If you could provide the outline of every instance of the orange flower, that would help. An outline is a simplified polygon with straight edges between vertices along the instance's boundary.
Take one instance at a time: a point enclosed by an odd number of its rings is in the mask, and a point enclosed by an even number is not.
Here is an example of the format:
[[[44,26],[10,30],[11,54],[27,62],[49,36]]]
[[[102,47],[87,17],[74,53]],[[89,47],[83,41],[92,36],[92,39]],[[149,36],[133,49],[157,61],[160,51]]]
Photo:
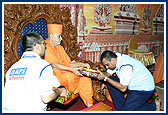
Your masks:
[[[157,93],[154,93],[154,96],[157,96]]]

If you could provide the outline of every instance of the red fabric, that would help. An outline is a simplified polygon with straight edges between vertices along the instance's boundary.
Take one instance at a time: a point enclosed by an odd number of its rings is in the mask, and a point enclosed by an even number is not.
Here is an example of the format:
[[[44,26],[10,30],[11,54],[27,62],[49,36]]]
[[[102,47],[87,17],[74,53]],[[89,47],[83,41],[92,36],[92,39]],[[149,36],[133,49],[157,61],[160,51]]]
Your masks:
[[[92,106],[81,110],[82,111],[86,111],[90,109],[99,105],[103,103],[104,102],[100,102]]]
[[[51,103],[50,108],[51,106],[51,111],[79,111],[86,108],[86,106],[85,106],[80,98],[77,98],[75,99],[70,103],[66,105],[61,104],[54,102]],[[107,105],[112,107],[112,111],[116,111],[114,104],[106,99],[105,99],[104,103]],[[97,104],[98,102],[94,100],[93,99],[93,104]]]

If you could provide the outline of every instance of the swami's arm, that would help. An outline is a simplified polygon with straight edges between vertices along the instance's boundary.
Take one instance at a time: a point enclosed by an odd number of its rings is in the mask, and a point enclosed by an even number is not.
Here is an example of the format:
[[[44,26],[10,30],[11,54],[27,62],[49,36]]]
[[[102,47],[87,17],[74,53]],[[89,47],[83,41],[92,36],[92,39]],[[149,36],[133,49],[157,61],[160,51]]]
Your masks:
[[[77,70],[82,69],[78,67],[78,68],[66,66],[62,64],[58,63],[52,63],[51,65],[55,68],[59,69],[73,72],[74,74],[78,76],[82,76],[82,74],[79,74],[81,73]]]

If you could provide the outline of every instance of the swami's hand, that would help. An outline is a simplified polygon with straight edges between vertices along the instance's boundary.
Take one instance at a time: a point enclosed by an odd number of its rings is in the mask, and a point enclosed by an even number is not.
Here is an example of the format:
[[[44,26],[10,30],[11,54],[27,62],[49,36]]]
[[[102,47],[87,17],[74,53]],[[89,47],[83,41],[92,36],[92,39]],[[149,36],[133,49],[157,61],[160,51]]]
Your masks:
[[[70,67],[77,68],[83,67],[90,68],[90,65],[88,63],[84,63],[80,62],[79,63],[74,62],[69,64],[72,66]]]
[[[89,64],[87,63],[81,63],[82,67],[89,68],[91,68]]]
[[[72,71],[75,75],[80,76],[84,76],[78,71],[83,68],[81,67],[79,68],[73,68]]]

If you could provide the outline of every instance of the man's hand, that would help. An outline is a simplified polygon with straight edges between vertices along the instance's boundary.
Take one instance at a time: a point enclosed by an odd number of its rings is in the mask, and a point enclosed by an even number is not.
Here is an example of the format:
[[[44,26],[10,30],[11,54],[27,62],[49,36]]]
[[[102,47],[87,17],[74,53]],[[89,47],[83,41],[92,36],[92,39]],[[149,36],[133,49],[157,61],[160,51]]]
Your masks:
[[[70,92],[64,88],[58,88],[60,92],[60,96],[63,96],[67,98],[70,96]]]
[[[100,80],[104,80],[105,77],[109,77],[107,76],[97,68],[97,71],[101,74],[98,74],[97,79]]]

